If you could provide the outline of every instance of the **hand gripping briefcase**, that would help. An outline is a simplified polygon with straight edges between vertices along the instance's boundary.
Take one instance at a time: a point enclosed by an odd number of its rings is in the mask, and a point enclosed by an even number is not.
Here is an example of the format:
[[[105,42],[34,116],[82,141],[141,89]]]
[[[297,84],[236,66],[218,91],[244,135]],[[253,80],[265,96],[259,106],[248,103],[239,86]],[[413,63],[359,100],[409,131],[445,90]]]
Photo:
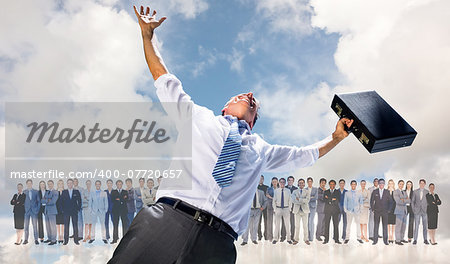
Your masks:
[[[407,146],[411,145],[417,134],[417,132],[375,91],[368,91],[364,92],[360,92],[340,94],[336,94],[333,99],[331,107],[341,119],[345,117],[355,120],[348,131],[353,133],[356,137],[370,153],[374,153],[378,152]]]

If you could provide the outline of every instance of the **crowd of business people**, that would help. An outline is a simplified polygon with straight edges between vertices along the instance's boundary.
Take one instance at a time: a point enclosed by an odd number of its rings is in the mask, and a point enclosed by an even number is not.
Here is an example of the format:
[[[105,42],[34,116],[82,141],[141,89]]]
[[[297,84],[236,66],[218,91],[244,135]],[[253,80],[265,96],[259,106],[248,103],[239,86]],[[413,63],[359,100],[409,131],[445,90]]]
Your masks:
[[[98,180],[94,182],[87,180],[84,187],[79,186],[79,179],[69,179],[65,182],[61,179],[56,182],[56,189],[54,180],[40,181],[38,189],[34,189],[32,180],[28,179],[25,184],[25,189],[22,183],[17,183],[17,192],[13,196],[10,203],[13,207],[14,221],[17,236],[15,245],[28,244],[30,225],[30,219],[33,230],[34,244],[46,243],[53,245],[60,243],[64,245],[68,244],[70,237],[78,246],[81,242],[94,243],[96,234],[96,225],[100,224],[103,244],[116,243],[119,238],[119,221],[121,222],[122,234],[125,234],[135,215],[145,206],[151,206],[156,203],[156,194],[161,178],[157,178],[157,187],[152,179],[139,178],[139,187],[133,187],[132,178],[125,179],[125,187],[122,180],[116,180],[115,184],[110,178],[106,182],[106,188],[102,190],[102,181]],[[112,241],[110,243],[110,225],[111,221],[113,225]],[[69,226],[72,222],[73,235],[69,236]]]
[[[336,244],[349,243],[353,223],[356,241],[362,244],[371,241],[373,245],[378,243],[379,238],[383,238],[384,245],[394,244],[401,245],[408,243],[417,244],[420,226],[422,226],[424,244],[437,245],[435,234],[438,224],[438,206],[442,204],[439,197],[435,192],[435,184],[430,183],[427,190],[424,178],[419,181],[419,188],[414,189],[412,181],[399,180],[396,184],[393,180],[388,180],[387,187],[384,179],[375,178],[372,186],[367,188],[365,179],[358,183],[355,179],[350,182],[350,189],[346,189],[346,182],[342,178],[337,184],[335,180],[329,180],[327,189],[327,179],[321,178],[316,188],[312,177],[298,179],[296,187],[294,184],[295,180],[293,176],[286,178],[272,178],[270,187],[264,184],[264,176],[261,176],[250,210],[250,216],[248,228],[242,236],[242,246],[247,245],[249,237],[254,244],[258,244],[257,240],[266,239],[274,244],[285,241],[290,244],[297,245],[300,240],[300,231],[303,231],[302,241],[309,246],[314,239],[327,244],[330,240],[330,225],[333,221],[333,239]],[[378,234],[381,222],[382,235]],[[343,226],[340,231],[340,222]]]

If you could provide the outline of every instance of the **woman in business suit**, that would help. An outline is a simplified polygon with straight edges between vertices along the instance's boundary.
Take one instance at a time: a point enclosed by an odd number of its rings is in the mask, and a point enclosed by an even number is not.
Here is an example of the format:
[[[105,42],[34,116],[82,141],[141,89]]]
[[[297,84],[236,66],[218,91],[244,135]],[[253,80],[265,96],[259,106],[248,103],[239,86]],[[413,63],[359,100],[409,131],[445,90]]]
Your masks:
[[[441,201],[438,195],[434,193],[435,187],[434,183],[430,183],[429,186],[429,192],[430,193],[426,194],[427,204],[428,230],[430,236],[431,244],[436,246],[437,242],[435,240],[435,235],[437,227],[438,219],[438,212],[439,214],[438,206],[441,205]]]
[[[38,229],[40,242],[43,243],[44,241],[44,220],[43,213],[44,215],[45,206],[41,204],[40,205],[40,209],[38,213]],[[40,181],[39,184],[39,192],[38,190],[39,196],[39,200],[43,199],[44,196],[46,192],[46,185],[45,181]]]
[[[18,193],[14,194],[10,203],[13,207],[14,219],[14,226],[16,230],[16,234],[17,236],[16,240],[15,245],[20,245],[22,242],[22,238],[24,230],[25,201],[26,196],[23,192],[23,186],[20,182],[17,186]]]
[[[61,196],[64,189],[64,182],[63,180],[59,180],[57,183],[58,199],[56,203],[58,214],[57,212],[56,221],[57,229],[58,243],[63,243],[64,227],[64,217],[62,211],[62,200]]]
[[[82,210],[83,220],[85,227],[84,237],[83,242],[89,241],[93,238],[91,237],[92,225],[92,211],[90,201],[92,194],[91,188],[92,184],[90,180],[86,180],[86,189],[82,189],[81,191],[82,199]]]
[[[392,208],[391,209],[388,214],[388,239],[389,243],[393,243],[394,241],[395,228],[396,220],[396,215],[394,214],[395,208],[395,201],[393,196],[395,189],[395,183],[391,178],[388,182],[388,186],[389,194],[391,197],[393,204]]]
[[[407,207],[407,211],[408,217],[407,215],[408,221],[408,242],[410,243],[413,237],[414,231],[414,214],[412,210],[411,204],[408,204]],[[407,194],[409,199],[413,199],[412,198],[414,192],[413,189],[413,185],[412,181],[408,180],[406,184],[406,192]]]

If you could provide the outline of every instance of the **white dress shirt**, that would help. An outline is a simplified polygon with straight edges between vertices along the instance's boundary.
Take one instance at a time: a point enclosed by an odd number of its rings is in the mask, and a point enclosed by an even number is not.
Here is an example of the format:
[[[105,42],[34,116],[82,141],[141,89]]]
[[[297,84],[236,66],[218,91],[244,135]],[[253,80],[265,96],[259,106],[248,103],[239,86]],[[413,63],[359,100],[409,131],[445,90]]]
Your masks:
[[[193,103],[189,95],[184,92],[181,82],[173,75],[169,73],[161,76],[155,81],[156,93],[161,102],[176,102],[180,106],[176,109],[165,107],[166,112],[175,123],[180,132],[187,127],[192,128],[192,138],[183,139],[183,132],[178,135],[178,144],[185,142],[192,142],[192,167],[190,161],[186,161],[186,166],[182,165],[183,171],[190,178],[191,186],[187,191],[185,186],[180,186],[182,181],[178,179],[165,178],[161,182],[161,187],[157,193],[157,199],[164,196],[180,199],[192,205],[209,212],[229,224],[239,236],[246,230],[249,217],[249,211],[261,173],[270,171],[287,172],[303,167],[310,166],[319,158],[319,148],[323,141],[306,147],[271,145],[264,141],[259,135],[251,133],[250,129],[240,129],[242,140],[241,152],[236,164],[235,172],[230,186],[220,187],[213,178],[212,173],[230,129],[230,124],[224,116],[215,116],[213,111]],[[192,111],[192,120],[189,119],[188,111]],[[188,126],[186,122],[191,122]]]

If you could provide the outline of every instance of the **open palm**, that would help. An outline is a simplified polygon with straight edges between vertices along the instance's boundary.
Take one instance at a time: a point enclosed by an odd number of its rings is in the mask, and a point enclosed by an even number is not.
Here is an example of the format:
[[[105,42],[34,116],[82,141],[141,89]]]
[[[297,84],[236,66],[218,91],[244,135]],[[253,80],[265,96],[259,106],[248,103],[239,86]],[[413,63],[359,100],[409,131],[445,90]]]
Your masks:
[[[152,36],[155,28],[156,28],[161,25],[161,24],[166,18],[167,17],[163,17],[158,20],[156,20],[156,10],[153,10],[151,17],[150,14],[150,7],[146,7],[145,14],[144,11],[144,7],[140,5],[140,10],[138,13],[137,7],[133,6],[136,15],[143,34],[148,34],[146,35]]]

